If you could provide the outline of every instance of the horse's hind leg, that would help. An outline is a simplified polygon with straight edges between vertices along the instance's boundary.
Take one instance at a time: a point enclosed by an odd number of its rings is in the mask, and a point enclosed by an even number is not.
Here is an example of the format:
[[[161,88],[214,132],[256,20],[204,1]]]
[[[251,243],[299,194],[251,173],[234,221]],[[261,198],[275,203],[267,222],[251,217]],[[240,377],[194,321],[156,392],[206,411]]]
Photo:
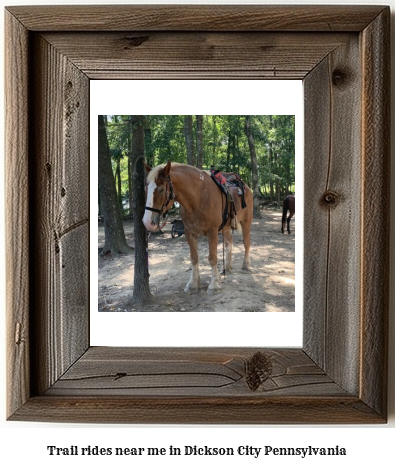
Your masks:
[[[290,212],[290,214],[288,218],[287,219],[287,228],[288,234],[291,234],[290,225],[291,220],[294,214],[294,212]]]
[[[289,230],[289,222],[287,218],[287,214],[289,209],[289,199],[288,197],[283,200],[282,213],[282,220],[281,231],[284,235],[285,230],[285,226],[287,222],[287,227]]]
[[[225,273],[230,274],[232,273],[232,249],[233,245],[232,234],[230,230],[224,230],[223,235],[224,239],[223,241],[225,245]]]
[[[192,270],[190,278],[184,290],[186,293],[190,293],[197,292],[200,286],[200,277],[198,267],[198,237],[193,235],[186,230],[185,229],[185,234],[189,245],[191,262],[192,266]]]
[[[240,224],[242,225],[243,239],[244,246],[245,250],[243,265],[242,269],[245,270],[250,271],[251,269],[250,254],[250,233],[251,221],[244,221]]]

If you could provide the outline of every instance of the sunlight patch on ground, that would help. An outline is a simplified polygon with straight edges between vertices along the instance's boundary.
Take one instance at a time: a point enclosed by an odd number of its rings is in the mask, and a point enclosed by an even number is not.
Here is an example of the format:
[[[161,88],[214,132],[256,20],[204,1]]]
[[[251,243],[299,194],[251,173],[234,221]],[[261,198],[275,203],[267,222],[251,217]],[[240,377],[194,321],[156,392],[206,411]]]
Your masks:
[[[191,264],[188,244],[184,236],[172,238],[167,226],[161,236],[149,238],[149,286],[155,297],[144,306],[132,306],[134,270],[134,254],[111,258],[99,258],[99,311],[171,311],[194,312],[198,311],[239,312],[273,312],[294,311],[295,305],[295,260],[294,237],[281,234],[278,214],[262,209],[262,219],[254,219],[251,234],[251,272],[242,271],[244,251],[242,230],[233,233],[233,266],[232,273],[221,275],[222,292],[206,294],[211,278],[211,269],[208,259],[208,245],[206,237],[199,237],[198,244],[200,280],[201,288],[198,293],[186,294],[183,289],[191,276]],[[221,233],[218,241],[217,264],[219,272],[223,272],[223,243]],[[131,223],[125,223],[126,233],[129,245],[133,245],[133,227]]]
[[[283,273],[282,273],[278,275],[274,275],[270,276],[271,281],[280,284],[286,284],[291,286],[295,286],[295,281],[294,279],[285,277]]]

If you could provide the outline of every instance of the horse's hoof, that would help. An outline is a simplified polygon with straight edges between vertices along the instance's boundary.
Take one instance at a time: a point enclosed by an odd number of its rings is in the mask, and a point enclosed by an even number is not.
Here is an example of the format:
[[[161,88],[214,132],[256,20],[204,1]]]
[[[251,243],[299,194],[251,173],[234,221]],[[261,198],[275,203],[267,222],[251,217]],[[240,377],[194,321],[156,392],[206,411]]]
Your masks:
[[[199,289],[199,287],[195,287],[187,286],[184,288],[184,292],[188,294],[193,294],[198,293]]]
[[[221,287],[215,286],[217,287],[211,288],[209,287],[207,291],[207,295],[214,295],[221,292]]]
[[[243,265],[242,268],[243,271],[250,272],[252,271],[252,268],[251,267],[247,265]]]
[[[221,291],[221,283],[218,281],[214,282],[216,283],[210,283],[207,290],[207,294],[213,294],[217,293]]]

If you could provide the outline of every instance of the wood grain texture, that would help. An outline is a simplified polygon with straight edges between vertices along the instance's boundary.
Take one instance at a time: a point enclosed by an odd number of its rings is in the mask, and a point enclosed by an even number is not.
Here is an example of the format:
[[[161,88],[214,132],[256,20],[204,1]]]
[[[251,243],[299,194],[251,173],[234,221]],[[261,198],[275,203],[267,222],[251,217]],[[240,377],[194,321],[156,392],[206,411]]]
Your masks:
[[[6,43],[5,66],[6,80],[5,97],[5,155],[6,173],[5,186],[6,208],[6,293],[7,345],[7,413],[14,413],[30,396],[29,319],[30,286],[29,265],[29,206],[28,147],[29,138],[28,129],[28,31],[17,21],[9,13],[5,12],[5,37]],[[16,75],[20,79],[12,80]]]
[[[314,254],[305,258],[304,268],[305,284],[304,294],[305,300],[304,330],[306,349],[322,368],[350,393],[358,393],[359,344],[360,282],[361,253],[360,249],[361,173],[360,124],[361,116],[359,95],[361,86],[360,81],[362,71],[359,56],[359,39],[356,34],[348,43],[342,45],[325,58],[305,80],[305,94],[309,97],[305,111],[305,160],[307,167],[305,174],[305,199],[307,203],[306,221],[304,229],[305,252]],[[316,342],[318,336],[322,341]]]
[[[251,6],[229,5],[221,6],[195,5],[135,6],[109,5],[97,6],[67,5],[65,6],[52,6],[8,7],[9,11],[16,16],[31,31],[139,31],[143,30],[166,31],[312,31],[361,31],[383,10],[382,6],[338,6],[334,8],[330,6],[284,5]]]
[[[282,396],[285,392],[290,396],[304,396],[308,393],[319,396],[337,395],[344,396],[344,391],[301,350],[290,349],[260,350],[270,365],[262,382],[253,392],[248,384],[248,363],[252,355],[252,349],[198,349],[175,349],[156,348],[150,349],[93,347],[73,366],[59,380],[45,395],[57,395],[107,395],[109,388],[115,395],[180,396],[224,396],[243,397]]]
[[[328,165],[331,145],[330,128],[331,104],[329,91],[331,87],[329,71],[329,57],[325,57],[319,66],[310,72],[304,82],[304,92],[306,97],[311,96],[315,98],[305,100],[304,112],[305,118],[305,124],[304,185],[304,199],[310,201],[308,211],[305,215],[304,238],[304,249],[306,253],[304,257],[304,271],[315,282],[304,282],[303,294],[304,302],[304,334],[303,343],[307,353],[314,359],[320,367],[325,368],[326,349],[327,301],[327,251],[329,224],[329,212],[323,209],[320,201],[327,188]],[[307,225],[307,220],[311,221]]]
[[[201,78],[218,79],[222,78],[231,79],[250,78],[263,79],[303,79],[323,58],[348,40],[349,33],[328,34],[304,33],[219,33],[197,32],[162,33],[145,31],[137,33],[93,33],[88,35],[80,33],[67,34],[49,33],[44,35],[45,39],[57,50],[66,56],[91,79],[145,79],[181,79]]]
[[[35,233],[32,245],[32,258],[34,321],[33,337],[36,345],[33,365],[37,373],[34,383],[35,393],[41,393],[53,384],[58,377],[85,351],[89,344],[89,226],[89,102],[86,98],[89,92],[89,80],[63,55],[57,51],[40,36],[32,42],[32,48],[36,61],[31,80],[35,118],[31,125],[35,137],[32,152],[35,161],[31,172],[32,190],[32,201],[35,217],[31,224]]]
[[[386,370],[388,298],[388,221],[389,165],[389,9],[384,7],[266,7],[101,7],[12,7],[7,10],[6,94],[7,130],[7,302],[8,418],[14,420],[129,423],[381,423],[386,421]],[[303,78],[305,87],[306,199],[305,215],[304,344],[301,350],[212,349],[89,348],[89,191],[89,80],[95,78],[226,78],[277,78],[281,70],[281,78]]]
[[[33,397],[12,416],[12,420],[58,422],[95,423],[196,424],[321,424],[375,424],[383,423],[383,419],[356,397],[277,397],[263,399],[224,397],[170,397],[166,399],[155,397],[115,397],[111,395],[104,397],[93,397],[89,395],[81,397],[71,395],[62,397]]]
[[[389,33],[390,15],[388,9],[371,23],[362,33],[363,49],[363,70],[362,143],[363,172],[362,177],[363,190],[362,213],[362,232],[361,249],[363,254],[361,274],[363,284],[361,303],[361,375],[360,396],[369,405],[385,414],[387,409],[386,391],[387,387],[387,368],[389,293],[389,241],[390,219],[390,87],[390,40]]]
[[[281,423],[347,423],[382,422],[381,418],[358,399],[347,394],[301,350],[290,349],[276,350],[262,350],[273,362],[273,372],[254,393],[246,385],[246,368],[252,350],[235,348],[229,349],[211,348],[177,349],[113,348],[93,347],[52,387],[40,398],[31,400],[14,415],[11,419],[111,423],[230,423],[234,424]]]

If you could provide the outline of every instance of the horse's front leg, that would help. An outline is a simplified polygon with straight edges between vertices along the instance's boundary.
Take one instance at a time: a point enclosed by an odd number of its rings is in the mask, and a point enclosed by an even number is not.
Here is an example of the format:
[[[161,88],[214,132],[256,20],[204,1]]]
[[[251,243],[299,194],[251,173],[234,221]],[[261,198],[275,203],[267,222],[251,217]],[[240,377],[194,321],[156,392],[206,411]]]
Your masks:
[[[200,277],[198,267],[198,236],[192,235],[189,231],[185,230],[185,234],[189,245],[191,262],[192,266],[192,270],[190,278],[184,290],[187,293],[193,293],[198,291],[200,287]]]
[[[209,255],[208,257],[210,265],[212,269],[212,278],[210,283],[208,289],[207,293],[210,294],[215,292],[221,290],[221,282],[220,275],[218,270],[217,261],[218,232],[215,230],[207,235],[209,247]]]

